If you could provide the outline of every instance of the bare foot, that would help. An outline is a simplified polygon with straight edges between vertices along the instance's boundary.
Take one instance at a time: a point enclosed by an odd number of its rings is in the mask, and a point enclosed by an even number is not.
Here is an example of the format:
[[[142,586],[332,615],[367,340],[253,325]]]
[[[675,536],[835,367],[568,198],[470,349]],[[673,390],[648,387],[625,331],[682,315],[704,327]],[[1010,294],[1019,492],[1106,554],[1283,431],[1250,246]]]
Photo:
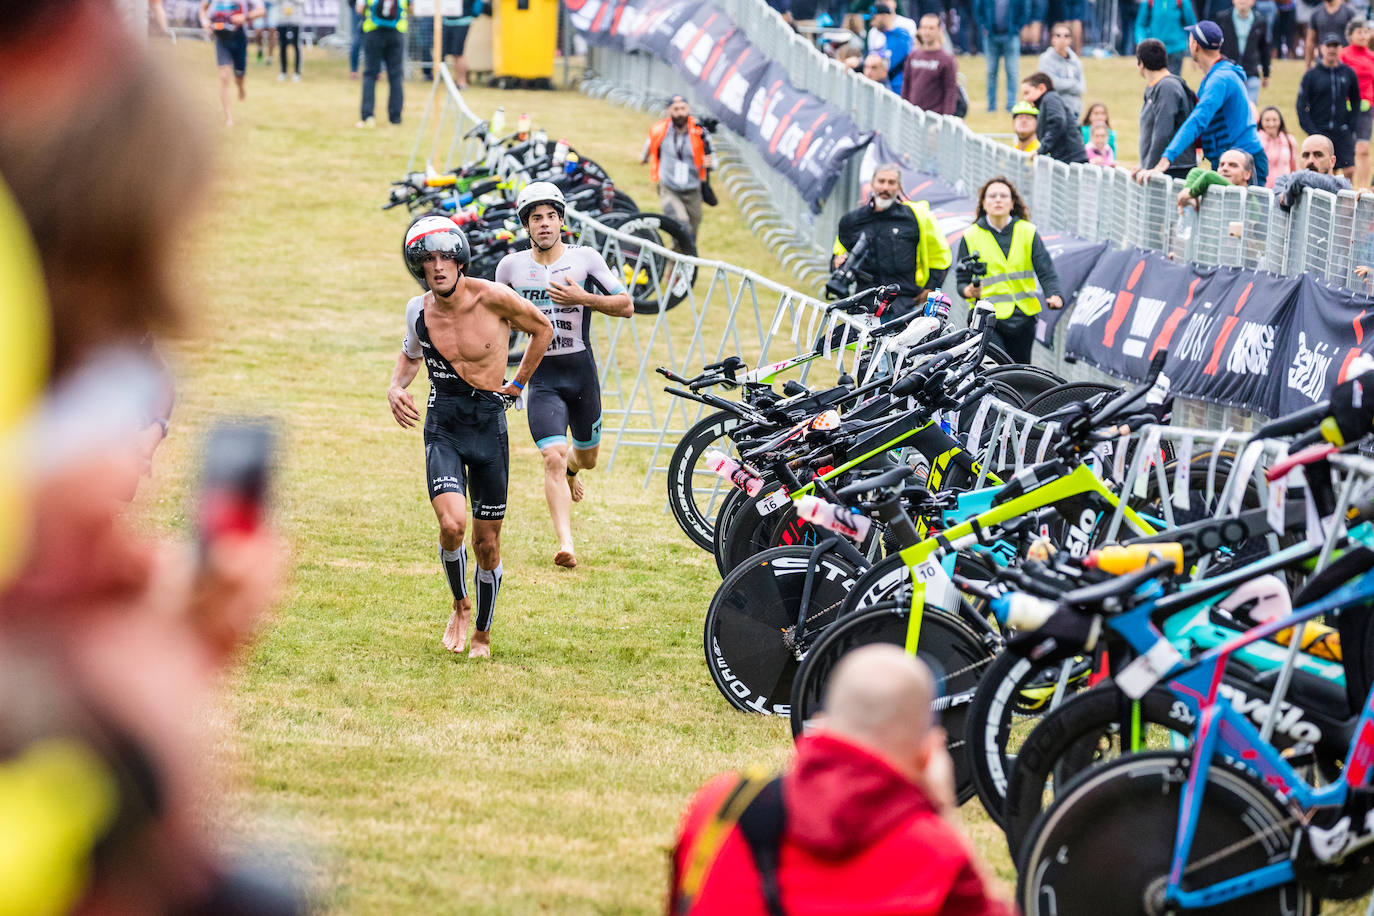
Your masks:
[[[567,478],[572,500],[574,502],[579,502],[583,499],[584,493],[584,487],[578,476],[570,475]]]
[[[460,602],[454,601],[454,609],[443,636],[443,645],[450,651],[457,653],[462,652],[467,640],[467,634],[472,613],[471,607],[464,609],[460,606]]]
[[[577,563],[573,549],[559,549],[554,556],[554,562],[556,566],[567,568],[575,568]]]
[[[468,654],[469,658],[491,658],[490,639],[490,631],[480,631],[474,631],[470,649]]]

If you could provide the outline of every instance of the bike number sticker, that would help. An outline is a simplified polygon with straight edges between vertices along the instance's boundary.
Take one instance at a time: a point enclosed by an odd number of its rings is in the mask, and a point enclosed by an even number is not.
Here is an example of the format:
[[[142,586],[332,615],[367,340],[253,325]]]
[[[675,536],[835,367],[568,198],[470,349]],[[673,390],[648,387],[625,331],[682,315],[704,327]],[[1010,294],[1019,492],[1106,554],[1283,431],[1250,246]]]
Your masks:
[[[917,565],[914,571],[915,578],[924,588],[924,601],[926,605],[952,612],[957,609],[957,591],[942,565],[934,559],[929,559]]]
[[[1126,666],[1116,675],[1115,682],[1126,695],[1134,700],[1139,700],[1172,669],[1183,660],[1178,650],[1166,639],[1161,638],[1153,647]]]
[[[766,516],[789,502],[789,497],[785,489],[780,489],[756,502],[756,508],[761,516]]]

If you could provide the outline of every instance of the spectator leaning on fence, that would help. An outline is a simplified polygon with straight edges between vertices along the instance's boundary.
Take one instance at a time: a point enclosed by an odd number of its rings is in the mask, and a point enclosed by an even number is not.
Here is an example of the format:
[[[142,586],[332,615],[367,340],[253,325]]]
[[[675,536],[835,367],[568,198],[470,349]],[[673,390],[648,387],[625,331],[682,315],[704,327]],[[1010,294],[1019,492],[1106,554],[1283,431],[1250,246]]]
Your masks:
[[[1038,107],[1037,136],[1040,142],[1038,153],[1060,161],[1086,163],[1088,159],[1080,131],[1054,87],[1052,80],[1043,73],[1036,72],[1021,83],[1021,94],[1023,100]]]
[[[1016,137],[1015,148],[1021,151],[1029,153],[1036,153],[1040,147],[1040,142],[1036,134],[1039,111],[1034,104],[1021,100],[1013,107],[1012,114],[1013,131]]]
[[[1371,133],[1374,128],[1374,111],[1371,107],[1374,102],[1374,53],[1368,47],[1372,32],[1367,21],[1363,19],[1354,19],[1347,25],[1346,36],[1348,45],[1341,53],[1341,61],[1352,68],[1357,76],[1361,100],[1355,131],[1356,142],[1354,183],[1356,187],[1368,187],[1371,180],[1370,145]]]
[[[922,16],[918,27],[917,44],[908,55],[905,66],[901,94],[910,103],[925,110],[940,114],[950,115],[955,113],[958,100],[958,67],[953,55],[944,49],[939,16],[929,13]]]
[[[999,60],[1005,68],[1006,110],[1010,112],[1014,105],[1019,78],[1020,30],[1029,17],[1028,0],[973,0],[973,18],[983,32],[983,50],[986,58],[988,112],[997,111],[996,92]]]
[[[1203,21],[1189,29],[1189,49],[1194,61],[1205,74],[1199,86],[1197,105],[1176,133],[1155,166],[1138,173],[1143,176],[1167,171],[1178,157],[1199,144],[1209,162],[1218,163],[1223,152],[1229,149],[1241,149],[1255,158],[1254,184],[1264,185],[1267,175],[1267,161],[1258,137],[1252,109],[1246,92],[1244,74],[1239,65],[1220,56],[1221,31],[1215,22]]]
[[[1211,186],[1245,186],[1251,183],[1254,165],[1252,156],[1245,151],[1234,149],[1222,153],[1217,171],[1197,167],[1191,170],[1186,178],[1184,189],[1178,193],[1177,202],[1180,212],[1186,206],[1197,207],[1200,200]]]
[[[990,340],[1019,363],[1029,363],[1036,330],[1036,316],[1042,309],[1036,290],[1037,278],[1049,308],[1062,309],[1063,301],[1058,278],[1053,262],[1034,225],[1028,221],[1028,209],[1010,181],[1000,176],[987,181],[979,191],[975,223],[966,229],[960,243],[956,278],[961,294],[969,303],[983,298],[994,306],[996,319]],[[974,254],[986,266],[986,274],[978,280],[966,266]]]
[[[1354,70],[1339,60],[1345,37],[1334,32],[1323,36],[1319,64],[1305,73],[1300,84],[1296,107],[1301,128],[1310,135],[1321,135],[1330,139],[1335,151],[1335,168],[1350,177],[1354,171],[1356,131],[1361,105],[1358,78]]]
[[[1137,68],[1147,85],[1139,118],[1139,154],[1141,169],[1150,169],[1155,166],[1167,146],[1194,108],[1196,97],[1180,77],[1168,71],[1166,64],[1166,49],[1158,39],[1148,39],[1136,46]],[[1195,150],[1190,146],[1180,153],[1178,161],[1165,171],[1170,177],[1183,178],[1196,163]]]
[[[1137,14],[1135,26],[1135,36],[1137,44],[1149,38],[1159,39],[1166,49],[1168,70],[1176,75],[1181,75],[1182,62],[1189,49],[1187,29],[1197,22],[1191,0],[1141,0]]]
[[[1221,13],[1218,23],[1223,35],[1221,51],[1223,56],[1239,64],[1245,73],[1248,97],[1252,105],[1258,106],[1259,88],[1268,86],[1271,66],[1271,54],[1267,24],[1255,14],[1253,9],[1255,0],[1232,0],[1232,10]]]
[[[865,204],[847,213],[840,219],[833,251],[833,267],[840,267],[861,237],[866,237],[869,248],[863,268],[872,275],[874,284],[896,284],[899,288],[899,296],[885,313],[887,321],[902,316],[924,301],[927,291],[941,287],[951,262],[951,253],[944,234],[932,216],[927,202],[906,200],[902,190],[901,171],[897,164],[887,163],[876,167],[870,182],[870,196]]]
[[[1329,138],[1319,135],[1313,135],[1304,140],[1300,154],[1302,169],[1276,179],[1273,189],[1280,209],[1289,210],[1297,203],[1304,189],[1310,188],[1322,190],[1335,194],[1352,187],[1346,178],[1333,173],[1335,159],[1333,147]]]
[[[707,179],[707,170],[714,167],[709,135],[691,116],[690,106],[682,95],[673,95],[667,108],[665,117],[650,128],[641,159],[650,165],[650,180],[658,185],[661,208],[666,215],[688,227],[692,237],[696,239],[702,216],[702,183]]]
[[[1056,90],[1060,95],[1073,120],[1078,120],[1083,110],[1083,100],[1086,89],[1086,81],[1081,61],[1072,47],[1072,33],[1068,22],[1059,22],[1051,28],[1051,45],[1039,56],[1039,71],[1050,77]]]

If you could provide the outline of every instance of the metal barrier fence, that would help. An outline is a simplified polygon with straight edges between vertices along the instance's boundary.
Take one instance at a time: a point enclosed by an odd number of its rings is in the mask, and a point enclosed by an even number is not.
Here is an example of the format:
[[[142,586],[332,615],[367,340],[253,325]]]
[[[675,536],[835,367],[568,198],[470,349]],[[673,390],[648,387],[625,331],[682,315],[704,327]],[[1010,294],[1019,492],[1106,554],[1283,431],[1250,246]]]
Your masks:
[[[1179,216],[1175,201],[1180,184],[1160,177],[1141,187],[1122,169],[1060,164],[1044,157],[1035,159],[969,129],[962,120],[925,112],[821,53],[762,0],[714,0],[758,49],[785,68],[792,82],[849,113],[861,130],[880,130],[920,168],[971,191],[993,175],[1008,175],[1026,193],[1039,225],[1089,238],[1168,252],[1205,265],[1236,265],[1283,274],[1312,272],[1333,283],[1366,291],[1370,282],[1354,275],[1354,265],[1371,261],[1370,237],[1374,230],[1374,197],[1308,191],[1291,214],[1278,209],[1268,189],[1211,189],[1201,202],[1197,231],[1184,243],[1175,238]],[[667,64],[640,55],[593,48],[588,61],[598,79],[656,102],[681,89],[681,81]],[[839,216],[858,200],[858,170],[848,168],[818,217],[802,218],[785,244],[818,257],[828,254]],[[788,213],[808,214],[785,178],[762,168],[753,173]]]

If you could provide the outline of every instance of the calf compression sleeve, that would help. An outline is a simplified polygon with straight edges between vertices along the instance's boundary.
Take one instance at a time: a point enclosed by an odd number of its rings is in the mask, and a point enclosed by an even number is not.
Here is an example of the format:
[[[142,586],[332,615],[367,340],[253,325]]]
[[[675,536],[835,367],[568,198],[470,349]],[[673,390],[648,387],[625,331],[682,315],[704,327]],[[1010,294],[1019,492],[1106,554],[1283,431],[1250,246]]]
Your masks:
[[[466,566],[467,554],[465,546],[460,546],[459,550],[445,550],[441,544],[440,551],[441,564],[455,600],[461,600],[467,596],[466,587]]]
[[[499,562],[497,567],[491,571],[477,567],[475,578],[476,590],[476,630],[485,632],[491,629],[497,595],[502,579],[503,566]]]

